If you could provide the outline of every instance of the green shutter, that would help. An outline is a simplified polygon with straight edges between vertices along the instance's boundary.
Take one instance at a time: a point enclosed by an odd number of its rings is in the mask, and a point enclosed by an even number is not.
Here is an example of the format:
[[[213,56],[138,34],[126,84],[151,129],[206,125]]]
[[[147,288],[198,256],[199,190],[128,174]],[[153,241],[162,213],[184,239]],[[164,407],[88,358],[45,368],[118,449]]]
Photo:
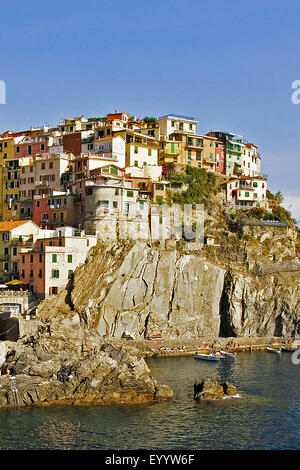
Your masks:
[[[72,254],[68,254],[68,263],[72,263]]]
[[[171,153],[175,153],[175,143],[171,143]]]
[[[55,263],[57,262],[57,254],[52,254],[52,262]]]

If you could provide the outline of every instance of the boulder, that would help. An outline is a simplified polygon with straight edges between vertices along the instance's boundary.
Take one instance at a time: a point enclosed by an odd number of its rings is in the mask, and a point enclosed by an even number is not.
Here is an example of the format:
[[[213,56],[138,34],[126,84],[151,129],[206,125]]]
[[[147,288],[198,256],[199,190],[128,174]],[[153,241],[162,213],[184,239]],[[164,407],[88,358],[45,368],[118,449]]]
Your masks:
[[[225,395],[236,395],[238,392],[237,388],[232,384],[228,382],[226,382],[222,384],[222,385],[224,392]]]
[[[206,377],[200,382],[195,382],[194,387],[194,399],[199,400],[212,400],[221,399],[228,395],[236,395],[237,391],[236,387],[228,382],[221,384],[212,378]]]

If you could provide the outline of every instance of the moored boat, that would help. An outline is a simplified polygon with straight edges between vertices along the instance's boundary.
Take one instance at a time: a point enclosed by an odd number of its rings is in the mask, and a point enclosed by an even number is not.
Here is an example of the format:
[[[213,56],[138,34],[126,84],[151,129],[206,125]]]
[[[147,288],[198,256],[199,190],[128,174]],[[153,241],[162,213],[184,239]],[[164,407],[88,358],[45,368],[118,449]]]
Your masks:
[[[279,349],[268,347],[267,346],[267,351],[274,353],[280,354],[281,352],[281,348]]]
[[[298,350],[296,349],[298,348],[293,348],[283,347],[280,349],[284,352],[288,352],[292,353]]]
[[[219,352],[223,355],[222,356],[230,358],[234,358],[236,357],[236,353],[232,353],[220,350],[222,351]]]
[[[213,361],[218,362],[225,357],[213,353],[209,354],[205,354],[197,353],[196,354],[194,357],[194,359],[198,359],[208,361]]]

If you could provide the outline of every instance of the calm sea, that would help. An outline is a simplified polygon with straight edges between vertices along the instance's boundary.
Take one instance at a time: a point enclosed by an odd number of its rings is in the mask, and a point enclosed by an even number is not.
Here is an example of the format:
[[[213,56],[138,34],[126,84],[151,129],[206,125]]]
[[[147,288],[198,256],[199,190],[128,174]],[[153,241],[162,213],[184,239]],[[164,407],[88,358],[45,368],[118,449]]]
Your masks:
[[[291,363],[291,354],[283,353],[279,355],[266,352],[239,353],[235,360],[226,360],[219,363],[207,363],[190,358],[170,358],[152,359],[148,361],[153,374],[160,383],[166,383],[174,389],[175,395],[173,400],[146,405],[122,406],[61,407],[0,410],[0,449],[180,449],[300,449],[300,365],[296,366]],[[229,381],[236,385],[240,392],[240,398],[231,398],[216,402],[197,403],[193,399],[193,382],[208,375],[221,381]]]

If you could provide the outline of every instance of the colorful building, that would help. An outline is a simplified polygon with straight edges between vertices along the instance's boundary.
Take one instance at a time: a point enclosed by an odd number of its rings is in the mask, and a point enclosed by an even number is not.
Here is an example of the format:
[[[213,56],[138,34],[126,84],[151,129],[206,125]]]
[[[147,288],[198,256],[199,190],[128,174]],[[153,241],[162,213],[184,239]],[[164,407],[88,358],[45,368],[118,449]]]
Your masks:
[[[226,191],[226,200],[228,205],[234,208],[239,209],[250,209],[257,207],[268,209],[267,190],[267,179],[264,177],[256,176],[258,177],[243,176],[231,179],[225,183]]]
[[[31,221],[22,221],[12,221],[0,222],[0,281],[6,281],[19,277],[19,252],[22,246],[32,244],[39,234],[39,227]]]
[[[85,236],[83,231],[69,227],[60,227],[48,238],[37,239],[31,248],[22,247],[19,256],[20,270],[20,280],[30,285],[32,290],[37,297],[44,298],[53,294],[57,294],[66,288],[71,279],[76,268],[81,264],[85,262],[88,252],[92,246],[96,245],[98,239],[94,236]]]

